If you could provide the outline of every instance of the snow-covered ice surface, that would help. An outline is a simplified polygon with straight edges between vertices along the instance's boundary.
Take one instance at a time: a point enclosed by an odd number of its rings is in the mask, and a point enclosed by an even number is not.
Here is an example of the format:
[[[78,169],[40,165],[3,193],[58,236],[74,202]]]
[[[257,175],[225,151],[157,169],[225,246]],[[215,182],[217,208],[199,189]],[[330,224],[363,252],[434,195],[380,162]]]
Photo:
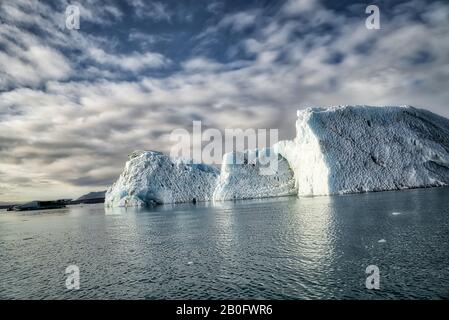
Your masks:
[[[248,150],[243,153],[237,152],[229,153],[224,155],[221,169],[221,173],[214,194],[214,200],[251,199],[292,195],[296,194],[295,182],[293,173],[287,161],[281,156],[268,149],[255,150]]]
[[[407,106],[393,107],[347,106],[324,108],[310,108],[298,111],[298,118],[296,123],[297,137],[292,141],[282,141],[275,145],[274,149],[286,158],[294,172],[299,196],[338,194],[402,189],[422,187],[441,186],[449,184],[449,120],[427,111]]]
[[[265,160],[265,152],[253,151],[225,154],[221,172],[212,166],[175,159],[156,151],[140,151],[132,154],[117,182],[106,192],[105,206],[141,206],[150,204],[259,198],[289,195],[310,196],[392,190],[449,185],[449,120],[427,111],[406,106],[395,107],[346,106],[324,108],[310,108],[298,111],[296,126],[297,134],[294,140],[277,142],[269,152],[277,158],[277,170],[275,174],[262,174],[260,160]]]
[[[106,191],[105,206],[116,207],[143,206],[155,204],[190,202],[198,201],[244,199],[284,196],[297,194],[293,172],[284,158],[277,154],[270,154],[271,150],[255,150],[242,153],[231,153],[224,155],[221,175],[215,167],[202,164],[194,164],[178,159],[174,159],[157,151],[138,151],[133,153],[126,164],[123,172],[116,182]],[[270,165],[270,159],[277,162]]]
[[[202,164],[192,164],[187,161],[172,158],[159,152],[153,151],[139,151],[133,153],[126,164],[123,172],[115,183],[107,190],[105,198],[105,205],[113,207],[144,206],[155,204],[204,201],[211,200],[219,173],[219,170],[215,167]]]

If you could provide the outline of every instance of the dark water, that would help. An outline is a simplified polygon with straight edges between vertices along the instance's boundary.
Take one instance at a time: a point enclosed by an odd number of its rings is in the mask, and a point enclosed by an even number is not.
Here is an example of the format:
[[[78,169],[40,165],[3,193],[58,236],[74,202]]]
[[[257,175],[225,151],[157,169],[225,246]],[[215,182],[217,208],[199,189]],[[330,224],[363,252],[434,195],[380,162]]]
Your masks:
[[[12,213],[0,211],[0,298],[6,299],[137,298],[154,299],[239,298],[272,299],[428,299],[449,298],[449,188],[442,188],[343,196],[308,198],[283,198],[210,204],[164,206],[149,210],[105,211],[101,205],[76,206],[57,211]],[[80,267],[81,287],[79,291],[68,291],[65,286],[65,269],[70,263]],[[377,265],[380,270],[380,290],[373,291],[365,288],[365,270],[368,265]]]

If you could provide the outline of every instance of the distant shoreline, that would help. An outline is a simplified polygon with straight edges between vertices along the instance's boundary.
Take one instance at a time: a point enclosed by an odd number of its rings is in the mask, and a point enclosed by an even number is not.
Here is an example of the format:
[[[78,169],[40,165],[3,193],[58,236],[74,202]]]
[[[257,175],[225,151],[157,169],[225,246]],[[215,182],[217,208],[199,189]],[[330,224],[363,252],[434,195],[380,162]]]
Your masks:
[[[83,195],[75,200],[69,199],[65,199],[47,200],[46,202],[55,202],[61,203],[65,205],[90,204],[100,203],[104,203],[105,199],[105,192],[107,191],[101,191],[97,192],[91,192],[84,195]],[[39,200],[34,200],[34,201],[18,203],[8,203],[8,202],[0,204],[0,210],[12,208],[16,206],[21,206],[31,202],[35,202],[35,201],[39,202]]]

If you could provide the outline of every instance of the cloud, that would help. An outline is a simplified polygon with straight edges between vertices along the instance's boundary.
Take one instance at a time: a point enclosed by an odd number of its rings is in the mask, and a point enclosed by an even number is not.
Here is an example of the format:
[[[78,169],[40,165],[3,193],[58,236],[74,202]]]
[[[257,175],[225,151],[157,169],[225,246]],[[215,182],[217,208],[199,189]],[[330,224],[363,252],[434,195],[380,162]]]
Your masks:
[[[319,0],[288,0],[281,10],[282,12],[283,13],[289,16],[293,16],[295,15],[307,13],[314,9],[318,8],[320,5]]]
[[[0,45],[3,49],[0,53],[0,90],[7,90],[18,86],[37,87],[44,85],[47,80],[65,80],[74,76],[80,79],[105,78],[110,79],[128,76],[115,71],[119,70],[128,71],[134,73],[144,70],[162,68],[170,64],[170,60],[159,53],[146,50],[141,52],[142,47],[138,47],[133,51],[125,54],[117,51],[117,40],[103,35],[98,36],[85,31],[85,22],[103,25],[106,31],[110,23],[119,21],[124,14],[113,4],[105,3],[100,11],[99,5],[104,2],[86,1],[82,4],[76,3],[81,9],[81,30],[66,30],[64,18],[65,7],[62,1],[57,8],[41,2],[32,2],[20,0],[14,3],[1,3],[0,12],[5,15],[5,21],[0,29]],[[81,73],[73,71],[81,68],[86,69]]]
[[[3,23],[0,28],[0,154],[1,201],[41,198],[70,197],[90,191],[104,189],[121,171],[129,153],[136,149],[153,149],[167,152],[170,148],[170,131],[179,128],[191,129],[192,120],[201,120],[204,127],[224,128],[280,128],[280,138],[289,138],[294,135],[294,116],[296,108],[317,105],[354,104],[388,105],[409,104],[425,108],[447,116],[449,65],[449,6],[441,2],[428,5],[419,0],[411,6],[394,6],[381,19],[381,31],[366,30],[364,23],[365,14],[361,7],[360,14],[337,11],[316,2],[306,1],[289,1],[275,8],[244,6],[227,12],[224,5],[215,8],[195,7],[195,19],[187,25],[172,18],[178,15],[172,7],[163,6],[170,19],[162,14],[149,21],[136,15],[125,15],[114,1],[109,3],[114,9],[104,15],[95,1],[83,1],[87,21],[93,21],[73,33],[63,28],[63,6],[19,1],[0,4]],[[134,2],[134,9],[149,2]],[[94,23],[96,13],[103,21]]]
[[[215,14],[221,13],[224,7],[224,3],[221,1],[210,1],[206,8],[208,12]]]
[[[32,46],[17,56],[13,57],[1,52],[0,53],[0,75],[5,81],[4,86],[10,86],[11,84],[20,85],[29,85],[36,86],[47,80],[54,80],[67,78],[72,71],[71,67],[67,59],[57,51],[48,47],[38,46]]]
[[[117,67],[129,71],[136,72],[146,68],[161,68],[166,66],[170,63],[169,59],[158,53],[154,53],[150,52],[142,53],[134,52],[130,54],[114,54],[107,54],[104,50],[96,48],[91,48],[89,51],[90,57],[98,63]]]
[[[6,49],[0,53],[0,76],[3,80],[0,84],[0,89],[10,87],[15,85],[30,86],[37,86],[48,80],[60,80],[69,77],[72,71],[71,65],[68,59],[58,50],[48,46],[40,44],[37,37],[27,32],[22,31],[14,27],[5,26],[0,33],[0,44]]]
[[[80,17],[82,22],[86,22],[98,25],[109,25],[122,19],[123,13],[118,7],[105,0],[91,0],[77,1],[61,0],[56,3],[41,1],[17,0],[13,2],[4,2],[0,3],[0,13],[3,21],[7,23],[11,23],[18,27],[27,26],[38,27],[44,30],[49,27],[63,29],[65,25],[65,10],[70,5],[78,6],[80,10]]]
[[[150,18],[156,21],[162,21],[171,22],[173,14],[167,7],[163,2],[148,1],[138,0],[129,0],[130,5],[134,8],[135,13],[137,17],[142,18]]]
[[[242,31],[249,27],[254,25],[259,11],[257,10],[253,10],[251,11],[241,12],[230,14],[226,16],[219,22],[218,27],[230,27],[234,31],[239,32],[237,31]]]
[[[132,29],[128,36],[128,39],[130,42],[134,42],[138,43],[141,47],[149,48],[148,47],[154,46],[154,45],[162,42],[166,42],[170,41],[170,37],[168,36],[157,34],[151,34],[138,31]]]

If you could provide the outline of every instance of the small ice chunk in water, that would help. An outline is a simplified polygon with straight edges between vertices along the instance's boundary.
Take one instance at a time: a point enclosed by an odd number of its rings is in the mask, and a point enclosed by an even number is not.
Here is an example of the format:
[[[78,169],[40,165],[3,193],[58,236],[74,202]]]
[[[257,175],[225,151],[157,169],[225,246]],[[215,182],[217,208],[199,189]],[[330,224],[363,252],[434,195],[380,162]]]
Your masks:
[[[384,243],[387,241],[385,239],[381,239],[377,242],[380,243]]]
[[[393,212],[392,215],[399,215],[403,213],[397,212]]]

